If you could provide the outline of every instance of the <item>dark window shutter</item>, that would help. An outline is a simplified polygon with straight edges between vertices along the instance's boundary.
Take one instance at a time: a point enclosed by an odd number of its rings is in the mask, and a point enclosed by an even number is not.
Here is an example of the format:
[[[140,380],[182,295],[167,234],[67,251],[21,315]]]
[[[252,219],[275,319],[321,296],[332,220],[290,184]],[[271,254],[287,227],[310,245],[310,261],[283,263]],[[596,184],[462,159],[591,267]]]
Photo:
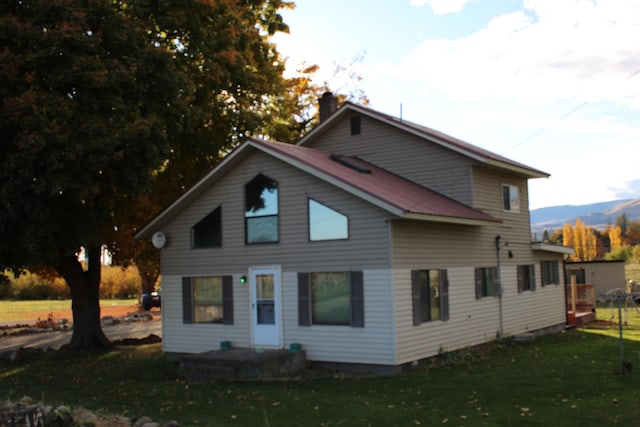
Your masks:
[[[351,301],[351,326],[356,327],[364,327],[364,306],[363,271],[352,271],[350,275]]]
[[[311,324],[310,292],[310,284],[309,273],[298,273],[298,322],[299,326],[310,326]]]
[[[350,131],[351,135],[360,135],[361,133],[361,123],[360,116],[352,116],[350,119]]]
[[[524,271],[524,266],[520,265],[517,268],[517,288],[519,294],[523,291]]]
[[[449,286],[448,273],[446,269],[442,269],[439,271],[440,285],[439,283],[440,291],[440,300],[441,320],[445,321],[449,320]]]
[[[193,297],[192,288],[192,282],[190,277],[182,277],[182,288],[183,310],[183,323],[188,324],[193,323],[193,313],[192,315],[193,308],[192,295]]]
[[[223,323],[227,325],[232,325],[234,322],[234,317],[233,290],[233,279],[231,275],[226,275],[222,277],[222,286],[223,308]]]
[[[418,325],[422,323],[422,314],[421,312],[422,308],[421,299],[422,301],[421,292],[421,286],[419,278],[420,274],[420,270],[412,270],[411,273],[412,298],[413,314],[413,324]]]
[[[535,271],[535,265],[533,264],[529,266],[529,280],[531,292],[536,290]]]
[[[481,268],[475,268],[475,283],[476,295],[476,299],[479,299],[483,297],[483,269]]]

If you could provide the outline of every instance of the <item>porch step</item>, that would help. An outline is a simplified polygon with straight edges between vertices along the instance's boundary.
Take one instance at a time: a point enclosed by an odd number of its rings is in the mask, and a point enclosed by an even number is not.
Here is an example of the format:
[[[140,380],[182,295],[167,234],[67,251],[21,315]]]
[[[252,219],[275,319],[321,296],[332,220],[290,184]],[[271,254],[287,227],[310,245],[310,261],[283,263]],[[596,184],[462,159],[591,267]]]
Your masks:
[[[579,326],[587,324],[595,321],[596,317],[595,313],[591,312],[577,312],[576,315],[576,325]]]
[[[183,356],[181,360],[181,366],[188,382],[199,383],[205,383],[220,380],[247,379],[274,378],[294,375],[306,368],[306,355],[304,351],[294,352],[283,350],[228,349],[230,350],[218,350],[196,354]]]

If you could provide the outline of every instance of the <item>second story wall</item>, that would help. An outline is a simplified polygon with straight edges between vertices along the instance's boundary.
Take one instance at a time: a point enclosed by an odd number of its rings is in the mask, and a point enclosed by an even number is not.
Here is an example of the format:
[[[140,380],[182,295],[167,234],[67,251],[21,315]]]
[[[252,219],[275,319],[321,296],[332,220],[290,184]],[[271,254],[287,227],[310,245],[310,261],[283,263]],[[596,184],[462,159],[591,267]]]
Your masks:
[[[494,232],[513,244],[521,245],[529,251],[531,242],[529,204],[528,195],[528,180],[524,177],[518,175],[505,173],[493,168],[478,166],[473,168],[473,179],[474,207],[503,221],[495,228]],[[505,186],[513,191],[517,188],[518,204],[517,209],[504,209]]]
[[[162,230],[168,235],[168,244],[164,249],[163,274],[172,275],[207,274],[233,274],[246,270],[247,266],[281,265],[284,271],[334,271],[385,267],[389,265],[388,250],[389,234],[387,213],[341,190],[261,152],[256,151],[229,171],[167,225]],[[245,184],[261,173],[278,183],[278,202],[279,241],[275,243],[245,244]],[[317,241],[310,242],[308,231],[308,201],[309,197],[347,216],[349,220],[349,238],[345,240]],[[222,243],[221,247],[193,249],[191,243],[191,228],[217,207],[221,207]]]
[[[471,168],[474,162],[468,158],[424,139],[379,121],[354,113],[354,115],[345,118],[307,145],[308,147],[337,154],[357,156],[387,170],[445,195],[466,205],[471,206],[473,201]],[[359,118],[360,133],[352,136],[351,118]]]

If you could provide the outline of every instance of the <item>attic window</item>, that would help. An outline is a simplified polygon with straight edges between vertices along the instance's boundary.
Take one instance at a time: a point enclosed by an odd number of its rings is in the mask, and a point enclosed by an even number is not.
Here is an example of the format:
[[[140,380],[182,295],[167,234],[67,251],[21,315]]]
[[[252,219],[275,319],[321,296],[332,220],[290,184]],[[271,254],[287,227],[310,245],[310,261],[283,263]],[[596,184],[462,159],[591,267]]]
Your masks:
[[[361,123],[360,116],[352,116],[350,120],[350,127],[351,135],[360,135],[361,133]]]
[[[221,207],[218,207],[202,219],[191,229],[192,235],[192,248],[206,248],[221,247],[222,243],[221,211]]]
[[[261,174],[259,174],[245,186],[245,201],[246,205],[245,214],[245,222],[246,244],[265,243],[273,243],[278,242],[278,183],[275,181]]]
[[[329,158],[334,161],[344,166],[363,174],[372,174],[371,170],[365,167],[358,165],[348,158],[340,155],[331,154]]]

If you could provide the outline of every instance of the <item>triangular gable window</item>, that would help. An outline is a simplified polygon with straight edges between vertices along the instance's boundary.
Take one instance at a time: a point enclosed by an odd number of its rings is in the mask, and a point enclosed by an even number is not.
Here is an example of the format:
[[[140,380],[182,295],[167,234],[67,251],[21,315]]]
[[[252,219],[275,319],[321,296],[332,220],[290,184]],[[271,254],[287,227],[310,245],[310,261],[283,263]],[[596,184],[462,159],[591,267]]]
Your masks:
[[[222,241],[221,207],[218,207],[202,219],[196,225],[192,227],[192,248],[206,248],[221,247]]]
[[[349,234],[348,217],[333,209],[312,199],[308,199],[308,206],[309,238],[312,241],[332,240],[349,239]]]

